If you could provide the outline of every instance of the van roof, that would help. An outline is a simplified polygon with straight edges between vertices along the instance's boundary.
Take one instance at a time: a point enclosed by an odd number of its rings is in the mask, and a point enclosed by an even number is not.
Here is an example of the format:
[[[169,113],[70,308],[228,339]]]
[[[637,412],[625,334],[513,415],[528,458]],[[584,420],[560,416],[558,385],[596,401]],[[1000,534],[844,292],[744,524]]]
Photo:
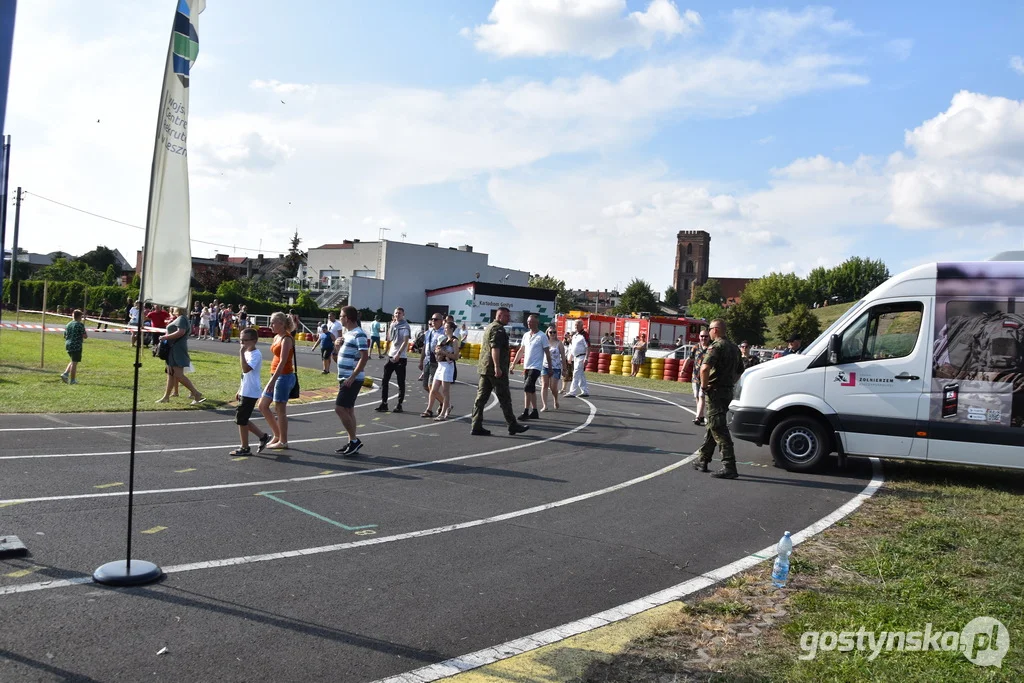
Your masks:
[[[1004,251],[997,254],[990,259],[990,261],[1024,261],[1024,250],[1012,250],[1010,251]]]

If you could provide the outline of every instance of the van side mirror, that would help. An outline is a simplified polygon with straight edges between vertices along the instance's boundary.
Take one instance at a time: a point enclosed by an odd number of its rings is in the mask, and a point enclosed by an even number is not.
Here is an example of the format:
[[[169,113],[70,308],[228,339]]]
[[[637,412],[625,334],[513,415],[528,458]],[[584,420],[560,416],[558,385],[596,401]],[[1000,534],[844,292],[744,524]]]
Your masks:
[[[841,347],[841,337],[834,333],[830,338],[828,347],[829,357],[829,364],[837,364]]]

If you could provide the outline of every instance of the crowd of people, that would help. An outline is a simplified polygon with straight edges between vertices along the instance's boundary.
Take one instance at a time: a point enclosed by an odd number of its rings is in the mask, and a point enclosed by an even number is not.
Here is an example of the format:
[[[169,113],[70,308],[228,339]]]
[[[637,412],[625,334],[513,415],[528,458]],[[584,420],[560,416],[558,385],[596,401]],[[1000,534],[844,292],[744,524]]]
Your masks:
[[[168,403],[184,385],[194,406],[207,400],[190,379],[189,339],[218,339],[230,342],[233,325],[240,325],[238,358],[241,380],[236,396],[236,420],[241,444],[229,454],[240,457],[252,453],[249,436],[256,436],[256,451],[289,449],[288,401],[299,396],[296,341],[297,315],[280,311],[270,315],[271,339],[269,377],[264,385],[259,337],[243,305],[237,313],[215,300],[208,306],[197,302],[191,311],[133,302],[128,319],[137,328],[141,315],[148,330],[140,340],[134,332],[131,343],[151,346],[166,365],[165,392],[156,403]],[[471,434],[479,437],[492,434],[483,425],[483,411],[492,393],[497,397],[510,436],[529,430],[525,422],[540,419],[540,413],[560,408],[559,397],[589,397],[586,366],[591,344],[582,319],[560,339],[554,326],[542,330],[539,316],[531,314],[518,347],[513,354],[507,329],[511,316],[509,309],[501,306],[483,333],[477,371],[477,393],[471,415]],[[364,445],[358,437],[354,406],[364,382],[366,365],[372,352],[385,361],[378,412],[403,413],[411,329],[402,307],[395,308],[390,326],[374,319],[368,336],[362,327],[357,309],[348,305],[321,324],[310,351],[320,351],[324,375],[336,364],[339,387],[334,409],[349,439],[336,453],[354,457]],[[737,346],[727,338],[725,321],[717,319],[701,330],[690,354],[693,370],[694,424],[708,428],[695,468],[705,473],[716,445],[722,452],[723,468],[712,476],[729,479],[738,477],[725,415],[738,375],[762,361],[745,340]],[[451,385],[458,380],[458,362],[468,334],[464,323],[460,329],[452,316],[433,313],[420,341],[419,379],[426,394],[426,406],[420,416],[440,422],[450,420],[453,409]],[[86,333],[82,310],[76,310],[64,333],[69,362],[60,379],[75,385]],[[512,406],[508,377],[521,361],[523,368],[523,411],[517,416]],[[656,338],[640,334],[629,349],[632,359],[632,376],[636,376]],[[801,339],[792,334],[782,355],[800,352]],[[257,407],[267,424],[266,432],[253,425],[250,418]],[[398,388],[396,406],[389,407],[391,378]],[[597,346],[603,351],[615,342],[607,333]]]

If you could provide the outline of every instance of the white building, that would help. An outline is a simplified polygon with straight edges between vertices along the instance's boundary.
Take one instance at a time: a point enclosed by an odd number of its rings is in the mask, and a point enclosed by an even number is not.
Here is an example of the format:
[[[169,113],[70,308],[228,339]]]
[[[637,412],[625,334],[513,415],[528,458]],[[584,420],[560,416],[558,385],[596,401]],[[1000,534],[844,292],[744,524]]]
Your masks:
[[[527,287],[529,272],[489,266],[487,254],[474,252],[470,245],[442,248],[433,243],[422,245],[388,240],[367,242],[356,240],[346,240],[339,244],[326,244],[308,251],[305,275],[324,291],[319,303],[324,307],[334,307],[347,297],[349,304],[359,308],[381,309],[388,311],[398,306],[403,306],[410,321],[421,321],[427,318],[427,291],[451,286],[457,283],[478,282]]]
[[[512,314],[511,323],[524,323],[528,314],[537,313],[542,327],[554,319],[557,292],[553,290],[475,281],[427,291],[426,296],[426,311],[429,316],[435,313],[451,314],[457,324],[483,325],[492,321],[498,307],[508,308]]]

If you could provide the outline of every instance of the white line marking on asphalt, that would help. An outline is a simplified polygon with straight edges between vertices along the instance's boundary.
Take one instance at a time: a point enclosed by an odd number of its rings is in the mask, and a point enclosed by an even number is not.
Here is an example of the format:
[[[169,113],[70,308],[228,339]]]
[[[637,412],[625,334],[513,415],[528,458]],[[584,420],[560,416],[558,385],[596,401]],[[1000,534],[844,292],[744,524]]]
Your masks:
[[[481,519],[388,536],[370,538],[359,541],[257,555],[252,555],[168,566],[163,569],[166,574],[240,565],[333,552],[366,546],[429,536],[500,522],[561,507],[626,488],[649,480],[672,471],[693,460],[696,456],[690,455],[657,471],[599,490],[544,504]],[[299,481],[320,480],[332,477],[406,469],[456,461],[527,448],[563,438],[584,429],[591,424],[597,412],[596,405],[584,399],[590,408],[587,419],[575,428],[543,440],[526,442],[518,445],[477,454],[460,456],[443,460],[368,470],[264,482],[257,485],[265,485]],[[0,587],[0,596],[71,586],[92,582],[91,576],[81,578],[47,581],[29,584]],[[196,490],[192,488],[170,490]],[[136,492],[137,495],[148,492]]]
[[[27,431],[36,432],[71,430],[79,431],[90,430],[125,429],[132,427],[128,424],[100,425],[91,425],[87,426],[75,425],[56,427],[33,427],[11,428],[0,428],[0,433],[9,432],[23,432]],[[234,423],[234,418],[158,423],[152,423],[136,424],[137,428],[181,426],[225,423],[229,422]],[[320,410],[301,413],[289,413],[289,418],[333,412],[333,408],[325,410]],[[335,401],[335,399],[323,399],[325,400],[311,401],[300,405],[307,406]],[[366,396],[380,390],[379,384],[374,383],[373,388],[360,396]],[[355,407],[362,407],[379,404],[377,400],[356,405]],[[18,415],[14,416],[34,417],[33,413]],[[252,419],[265,419],[260,415],[255,415]]]
[[[679,599],[708,587],[775,557],[777,548],[773,545],[728,564],[671,587],[591,616],[435,664],[423,667],[399,675],[377,680],[372,683],[426,683],[448,677],[513,657],[613,623]],[[831,513],[792,535],[794,546],[814,536],[854,511],[876,492],[884,482],[881,464],[877,458],[871,458],[873,473],[872,480],[859,494]],[[696,452],[686,460],[697,458]]]
[[[594,382],[595,386],[600,386],[604,388],[608,388],[650,398],[670,404],[690,413],[696,415],[695,410],[670,400],[655,396],[651,396],[647,394],[613,385],[605,384],[599,384]],[[664,393],[673,393],[671,392],[661,392]]]
[[[114,451],[110,452],[61,453],[0,456],[0,460],[66,458],[100,456],[130,455],[131,451]],[[220,444],[222,445],[148,449],[135,449],[135,455],[144,454],[205,451],[210,450],[221,450],[235,448],[237,444]],[[360,438],[377,435],[425,429],[436,426],[433,422],[405,428],[392,428],[359,434]],[[292,439],[289,444],[313,443],[338,439],[337,435],[332,436],[304,439]],[[454,423],[471,418],[471,413],[445,421],[450,423]],[[490,410],[498,403],[495,396],[485,410]],[[333,408],[329,410],[316,412],[335,412]]]
[[[167,493],[190,492],[271,485],[329,479],[338,477],[380,473],[405,469],[418,468],[470,459],[527,448],[563,438],[579,431],[590,425],[597,411],[596,407],[588,401],[583,401],[590,406],[590,412],[585,421],[576,427],[548,438],[536,441],[530,441],[514,446],[494,450],[437,460],[371,469],[347,471],[328,475],[319,475],[271,480],[243,482],[187,487],[134,491],[135,496]],[[0,505],[11,503],[32,503],[109,497],[128,496],[127,491],[119,492],[61,495],[30,498],[18,498],[0,501]],[[404,431],[437,427],[431,423],[395,431]],[[302,440],[306,441],[338,440],[336,436]],[[497,403],[496,396],[489,407]],[[301,441],[293,441],[289,443],[298,443]]]

